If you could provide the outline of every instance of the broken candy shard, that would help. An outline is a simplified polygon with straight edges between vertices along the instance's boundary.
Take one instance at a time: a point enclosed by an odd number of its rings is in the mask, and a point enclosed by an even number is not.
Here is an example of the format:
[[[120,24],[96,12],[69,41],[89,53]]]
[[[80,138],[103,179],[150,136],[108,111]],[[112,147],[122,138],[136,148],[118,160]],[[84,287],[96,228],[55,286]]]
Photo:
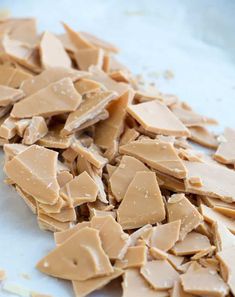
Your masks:
[[[217,161],[224,164],[235,164],[235,130],[228,128],[226,128],[224,132],[224,141],[221,142],[216,152],[213,157]]]
[[[16,89],[9,87],[1,85],[0,86],[0,106],[6,106],[10,104],[14,104],[17,101],[23,98],[24,97],[24,93],[22,90]]]
[[[42,66],[46,69],[52,67],[61,67],[70,68],[71,66],[71,61],[69,56],[65,50],[61,42],[56,36],[51,33],[47,31],[43,33],[39,46],[39,49],[40,53]]]
[[[75,54],[75,60],[80,70],[88,71],[88,70],[91,65],[95,65],[101,69],[103,64],[104,55],[104,51],[103,50],[98,48],[93,48],[95,49],[86,49],[78,50]]]
[[[26,129],[25,130],[23,140],[22,142],[25,144],[30,145],[34,143],[38,140],[43,137],[47,134],[48,130],[45,119],[44,118],[39,116],[34,116],[36,117],[33,117],[30,123]]]
[[[15,104],[11,112],[11,116],[17,118],[27,118],[32,117],[38,115],[46,117],[62,114],[66,112],[70,112],[76,110],[80,104],[82,99],[80,94],[76,90],[71,79],[69,78],[64,78],[59,81],[55,82],[33,94],[27,97],[19,102]]]
[[[189,129],[191,134],[189,138],[196,143],[197,143],[205,147],[216,149],[218,146],[218,140],[217,140],[215,135],[204,127],[190,127]]]
[[[131,142],[119,148],[120,153],[130,155],[140,160],[148,165],[154,169],[171,176],[178,178],[182,178],[186,177],[187,172],[182,160],[178,156],[176,151],[172,144],[168,142],[160,142],[157,140],[150,139],[147,139],[139,141],[141,140]]]
[[[208,268],[203,268],[199,266],[199,267],[193,269],[189,269],[186,273],[180,276],[183,288],[183,290],[189,293],[190,293],[202,296],[209,296],[224,297],[228,294],[229,290],[228,286],[227,285],[215,270],[212,270]]]
[[[96,277],[101,276],[109,275],[114,272],[107,255],[104,253],[99,236],[99,231],[88,227],[85,227],[66,240],[65,242],[57,247],[41,260],[36,267],[42,272],[49,275],[63,279],[83,281]]]
[[[88,120],[90,120],[94,118],[105,108],[108,103],[116,98],[116,93],[108,91],[101,91],[95,93],[87,94],[85,99],[77,110],[69,114],[69,115],[66,121],[64,128],[61,133],[64,135],[70,134],[80,127],[80,126]]]
[[[89,72],[84,72],[73,69],[66,68],[60,67],[55,67],[42,71],[40,74],[28,79],[25,79],[22,83],[20,87],[20,88],[24,93],[27,97],[28,96],[46,87],[50,84],[65,78],[67,77],[71,78],[72,82],[79,80],[80,78],[89,76]]]
[[[141,124],[146,131],[152,132],[158,134],[177,136],[188,136],[191,134],[188,130],[168,108],[167,106],[163,104],[156,100],[146,102],[135,105],[128,106],[127,110],[130,115]]]
[[[122,269],[133,268],[137,268],[142,266],[145,265],[145,264],[147,260],[147,248],[144,244],[143,246],[138,246],[128,247],[128,248],[123,259],[115,261],[115,267],[124,268]]]
[[[21,188],[26,192],[34,197],[38,201],[47,204],[53,204],[57,201],[59,194],[59,186],[56,177],[57,159],[58,153],[54,151],[46,149],[42,147],[36,145],[32,145],[17,155],[11,160],[5,164],[4,170],[8,177],[16,183]]]
[[[148,223],[153,224],[157,222],[161,222],[165,217],[165,210],[163,201],[159,187],[157,182],[156,177],[154,172],[147,172],[137,172],[135,176],[127,189],[126,193],[117,211],[118,221],[124,229],[133,229],[141,227]]]

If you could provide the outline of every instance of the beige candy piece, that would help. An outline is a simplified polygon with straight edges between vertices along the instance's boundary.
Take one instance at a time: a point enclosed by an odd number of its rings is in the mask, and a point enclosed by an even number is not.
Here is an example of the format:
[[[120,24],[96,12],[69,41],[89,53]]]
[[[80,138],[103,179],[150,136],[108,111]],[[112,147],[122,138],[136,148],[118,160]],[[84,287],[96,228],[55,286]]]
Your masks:
[[[220,265],[221,273],[223,278],[228,284],[233,295],[235,294],[235,256],[234,258],[235,250],[235,246],[232,246],[227,248],[217,253],[216,258],[220,261]]]
[[[110,78],[109,75],[104,72],[97,67],[93,65],[89,68],[89,72],[91,73],[91,79],[103,84],[107,89],[115,92],[120,96],[122,95],[130,89],[129,85],[124,83],[119,83]]]
[[[235,147],[235,130],[234,130],[230,128],[226,128],[223,135],[224,139],[223,140],[225,141],[220,142],[219,146],[213,157],[217,161],[224,164],[235,164],[235,152],[234,154]]]
[[[128,188],[129,185],[135,176],[136,172],[141,171],[149,171],[149,170],[142,162],[138,160],[133,157],[127,156],[123,156],[121,161],[119,165],[113,173],[109,181],[112,193],[117,201],[121,201],[124,197]]]
[[[133,128],[127,128],[121,137],[120,142],[120,144],[121,146],[129,143],[136,140],[138,137],[140,133]]]
[[[11,139],[15,136],[17,131],[16,130],[16,122],[17,122],[14,118],[10,117],[7,117],[2,123],[0,127],[0,137],[4,138],[5,139]]]
[[[213,225],[214,242],[216,246],[217,251],[222,251],[232,246],[235,246],[235,235],[230,232],[224,224],[219,222],[215,222]]]
[[[95,143],[99,146],[105,149],[107,149],[111,146],[114,141],[118,140],[119,137],[123,129],[124,124],[124,120],[126,116],[126,110],[128,103],[132,101],[134,94],[132,91],[127,91],[120,97],[109,105],[107,109],[109,116],[106,120],[101,122],[96,126],[95,133]]]
[[[191,257],[191,260],[198,260],[202,258],[208,256],[206,257],[211,257],[216,249],[216,247],[214,246],[212,246],[207,249],[199,252],[195,254]]]
[[[199,226],[200,223],[202,222],[203,218],[195,206],[186,198],[184,194],[175,194],[170,197],[170,198],[167,203],[168,217],[168,221],[170,222],[180,220],[181,222],[179,240],[183,240],[188,233]]]
[[[182,265],[184,265],[183,263],[185,259],[185,257],[180,256],[176,256],[172,254],[168,253],[168,255],[167,259],[170,264],[178,271],[180,272],[184,271],[182,269]]]
[[[19,143],[12,143],[10,144],[5,144],[3,148],[5,155],[5,160],[6,162],[11,160],[14,157],[28,148],[27,146]]]
[[[94,118],[90,120],[88,120],[80,126],[77,130],[77,131],[81,131],[82,130],[90,127],[90,129],[92,125],[93,126],[97,123],[101,121],[106,120],[109,116],[108,111],[105,109],[103,110]],[[93,142],[93,139],[92,140]]]
[[[172,222],[165,224],[159,225],[155,227],[153,227],[149,243],[150,246],[153,247],[157,248],[163,251],[167,251],[171,249],[179,239],[180,225],[181,225],[180,220]]]
[[[24,80],[21,85],[20,88],[25,94],[27,96],[31,95],[48,86],[50,84],[62,80],[60,79],[69,78],[74,82],[84,77],[89,76],[89,73],[76,70],[67,68],[59,67],[54,67],[43,71],[38,75],[28,79]]]
[[[61,42],[55,35],[47,31],[43,33],[39,46],[39,48],[40,54],[42,67],[45,69],[56,67],[61,67],[70,68],[71,66],[71,61],[69,56],[65,50],[62,43]]]
[[[181,192],[179,193],[186,192],[184,184],[184,181],[182,180],[177,179],[171,176],[166,175],[159,172],[156,173],[156,174],[159,181],[159,184],[161,188],[170,190],[176,192]]]
[[[58,172],[57,175],[57,180],[60,187],[61,189],[64,186],[73,179],[73,175],[70,172],[66,171],[60,171],[62,172]]]
[[[76,91],[70,78],[64,78],[59,81],[52,83],[48,86],[29,96],[19,102],[15,104],[11,112],[11,117],[22,118],[26,118],[38,115],[46,117],[57,115],[76,110],[81,102],[81,95]]]
[[[177,271],[169,264],[167,260],[153,260],[155,261],[147,262],[140,270],[141,274],[152,287],[156,290],[165,290],[169,289],[173,287],[175,281],[179,280],[179,275]]]
[[[100,70],[102,68],[104,56],[104,52],[102,49],[98,48],[93,48],[91,49],[83,49],[79,50],[76,52],[74,57],[79,69],[83,71],[88,71],[90,66],[93,65],[97,66]]]
[[[26,129],[29,125],[31,121],[30,119],[20,119],[22,120],[18,120],[15,125],[16,125],[16,131],[17,135],[23,138],[24,133]]]
[[[189,293],[186,293],[183,289],[181,282],[179,280],[175,282],[170,294],[170,297],[193,297],[195,296]]]
[[[93,92],[97,92],[105,89],[103,85],[102,84],[90,79],[85,78],[81,78],[83,79],[80,79],[74,83],[74,86],[78,93],[80,93],[82,96],[89,93]]]
[[[228,203],[224,201],[221,201],[220,199],[203,196],[202,199],[207,205],[215,210],[220,213],[224,215],[232,218],[235,219],[235,203]]]
[[[206,250],[211,247],[209,239],[205,236],[199,233],[193,231],[190,233],[188,233],[184,239],[184,240],[177,242],[172,249],[172,252],[176,255],[182,256],[187,255],[192,255],[201,251],[202,251]]]
[[[96,47],[104,49],[104,50],[109,52],[118,53],[119,51],[119,49],[114,45],[110,43],[99,38],[98,37],[86,32],[80,32],[81,37],[82,36]]]
[[[72,204],[74,207],[82,204],[87,202],[91,202],[95,201],[98,193],[98,188],[96,184],[92,178],[91,178],[87,172],[83,172],[72,180],[68,182],[65,186],[60,189],[60,195]]]
[[[29,145],[33,144],[43,137],[47,134],[48,130],[46,122],[44,118],[39,116],[34,116],[31,121],[27,128],[25,130],[23,138],[22,143]]]
[[[212,163],[183,161],[184,164],[188,171],[187,176],[185,182],[186,192],[207,196],[218,198],[227,202],[235,202],[235,183],[234,185],[235,172],[223,166]],[[192,177],[196,177],[200,177],[202,182],[202,186],[200,187],[190,184],[188,180]]]
[[[69,238],[77,232],[77,231],[82,229],[86,227],[90,227],[90,222],[87,222],[85,221],[77,224],[73,227],[64,231],[59,232],[55,232],[54,234],[54,238],[56,245],[59,245],[63,243]]]
[[[163,201],[159,187],[154,172],[137,172],[135,176],[127,189],[126,193],[117,211],[118,220],[121,225],[124,229],[132,229],[141,227],[148,223],[153,224],[157,222],[161,222],[165,217],[165,210]]]
[[[102,288],[112,281],[113,280],[119,277],[123,274],[123,270],[116,268],[114,268],[114,272],[111,274],[107,276],[104,276],[91,279],[84,281],[72,281],[74,292],[76,297],[84,297],[93,292]]]
[[[167,106],[155,100],[152,101],[146,102],[135,105],[130,105],[127,110],[144,128],[146,130],[158,134],[177,136],[188,136],[191,134],[188,130],[178,119],[167,107]]]
[[[129,247],[126,252],[124,258],[121,260],[117,260],[115,263],[115,267],[122,268],[122,269],[135,268],[142,267],[147,261],[147,247],[145,246],[140,246]]]
[[[57,159],[58,153],[44,148],[36,145],[32,145],[22,152],[16,156],[10,161],[5,164],[4,170],[8,177],[13,180],[16,184],[26,192],[34,197],[38,201],[47,204],[53,204],[57,201],[59,194],[59,186],[56,177],[56,173]]]
[[[65,30],[70,40],[77,49],[78,50],[93,48],[95,48],[91,43],[78,32],[75,31],[66,24],[64,23],[62,23]]]
[[[190,109],[186,108],[185,108],[183,104],[180,105],[178,104],[171,106],[171,110],[179,119],[179,120],[183,123],[188,127],[195,127],[202,126],[206,124],[215,124],[219,123],[215,120],[210,118],[208,118],[197,113]]]
[[[97,146],[93,144],[90,147],[86,148],[85,145],[84,147],[80,141],[74,141],[71,146],[74,151],[75,151],[82,156],[89,162],[97,168],[99,169],[104,167],[108,160],[102,156],[100,151],[98,147]]]
[[[168,258],[168,254],[165,252],[155,247],[151,247],[149,250],[150,255],[154,258],[152,259],[159,260],[166,260]]]
[[[74,222],[76,219],[76,213],[74,209],[75,208],[66,207],[64,208],[62,208],[59,213],[48,213],[44,211],[41,209],[38,210],[39,214],[43,214],[48,216],[57,221],[60,222],[64,223],[65,222]]]
[[[88,94],[87,94],[85,99],[77,110],[69,114],[69,115],[67,119],[63,131],[62,129],[62,134],[65,135],[70,134],[74,131],[75,131],[83,124],[88,120],[90,120],[96,117],[105,108],[108,103],[116,98],[116,94],[114,92],[106,91],[102,91],[94,93]]]
[[[110,216],[96,217],[98,216],[93,217],[91,221],[90,220],[91,226],[91,227],[98,230],[99,231],[99,235],[101,239],[103,248],[105,252],[109,257],[111,259],[120,259],[123,257],[127,250],[127,244],[129,239],[129,235],[124,232],[123,231],[121,226],[117,223],[113,217],[109,215]]]
[[[19,88],[21,84],[23,81],[32,77],[30,74],[22,70],[6,65],[0,65],[0,85],[3,85],[14,88]]]
[[[41,213],[39,213],[37,218],[38,224],[40,229],[48,231],[55,232],[63,231],[69,228],[70,227],[70,223],[68,222],[60,222],[49,216]]]
[[[99,236],[99,231],[88,227],[86,227],[78,231],[72,236],[52,251],[39,262],[36,267],[42,272],[52,276],[70,280],[77,280],[81,281],[90,279],[95,277],[108,275],[113,273],[113,269],[107,256],[102,248]]]
[[[215,149],[217,148],[219,143],[218,142],[215,135],[209,131],[204,127],[191,127],[189,128],[191,135],[189,138],[193,141],[205,147]]]
[[[186,273],[180,276],[181,282],[182,282],[183,290],[189,293],[194,294],[201,296],[202,296],[224,297],[228,294],[229,290],[229,289],[227,285],[215,270],[211,270],[207,268],[201,268],[200,266],[193,269],[188,270]]]
[[[123,293],[122,297],[134,297],[132,296],[139,297],[168,297],[169,295],[167,291],[157,291],[151,288],[150,286],[145,279],[141,276],[139,271],[137,270],[139,269],[128,269],[124,271],[124,276],[122,284]]]
[[[72,141],[72,137],[71,135],[65,136],[61,136],[60,132],[63,127],[63,125],[57,125],[53,127],[50,127],[50,129],[47,134],[39,139],[37,143],[38,145],[43,146],[49,148],[62,149],[66,149],[70,147]]]
[[[205,205],[201,204],[200,206],[200,210],[206,222],[211,223],[211,224],[217,222],[223,223],[234,235],[235,233],[235,220],[231,218],[229,218],[211,208],[210,208]]]
[[[0,106],[6,106],[10,104],[13,104],[18,101],[24,97],[24,94],[22,90],[12,88],[7,86],[1,85],[0,86]]]
[[[186,177],[186,169],[184,165],[182,160],[179,158],[175,149],[171,143],[164,142],[160,142],[157,140],[147,139],[142,140],[134,141],[123,146],[119,148],[120,153],[130,155],[140,160],[155,169],[161,172],[174,177],[178,178],[182,178]]]
[[[39,207],[45,212],[49,214],[50,213],[59,213],[61,211],[62,207],[63,207],[67,204],[66,203],[61,197],[59,197],[55,204],[51,205],[48,204],[38,203],[38,207]]]
[[[19,187],[16,184],[16,190],[17,192],[22,198],[25,202],[26,204],[35,215],[37,212],[37,204],[35,199],[30,195],[25,192]]]
[[[114,71],[110,73],[110,77],[114,80],[118,82],[130,83],[130,78],[128,77],[128,73],[122,70],[116,70],[118,71]]]

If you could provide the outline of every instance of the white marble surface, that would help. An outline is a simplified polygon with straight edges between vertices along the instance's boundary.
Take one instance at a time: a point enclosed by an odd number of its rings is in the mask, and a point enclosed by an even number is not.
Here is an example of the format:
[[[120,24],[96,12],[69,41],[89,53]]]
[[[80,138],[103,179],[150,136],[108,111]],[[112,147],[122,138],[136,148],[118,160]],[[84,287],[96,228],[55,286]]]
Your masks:
[[[58,21],[64,20],[77,29],[91,32],[116,44],[121,48],[120,59],[125,63],[136,73],[144,72],[149,81],[155,81],[157,86],[163,91],[177,94],[181,99],[189,102],[196,110],[205,114],[220,119],[221,127],[228,126],[235,127],[235,118],[234,114],[235,104],[235,39],[234,35],[235,23],[235,2],[227,0],[165,0],[161,1],[153,0],[95,0],[42,0],[38,1],[28,0],[0,0],[0,8],[9,8],[13,16],[34,16],[38,18],[40,31],[45,29],[61,33],[62,27]],[[73,295],[70,285],[65,282],[44,276],[34,269],[34,264],[54,246],[52,234],[38,230],[35,218],[12,189],[3,184],[3,174],[1,170],[0,193],[0,266],[8,271],[8,282],[16,283],[28,289],[51,294],[55,297],[69,297]],[[101,291],[91,296],[121,296],[120,290],[110,288],[106,293]],[[162,77],[162,73],[169,68],[176,76],[171,80],[167,80]],[[31,276],[30,280],[24,279],[21,273],[27,273]],[[12,295],[0,292],[0,296],[10,296]],[[156,73],[160,74],[160,78],[156,78]]]

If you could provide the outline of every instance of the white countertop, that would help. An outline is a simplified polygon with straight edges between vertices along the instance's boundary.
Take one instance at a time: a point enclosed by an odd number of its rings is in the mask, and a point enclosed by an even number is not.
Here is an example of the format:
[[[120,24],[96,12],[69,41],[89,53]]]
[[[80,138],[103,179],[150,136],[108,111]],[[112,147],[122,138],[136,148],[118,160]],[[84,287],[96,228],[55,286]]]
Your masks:
[[[62,32],[62,27],[59,22],[63,20],[76,29],[93,33],[105,39],[114,43],[121,48],[120,59],[124,63],[137,74],[144,72],[149,81],[154,81],[160,90],[178,95],[181,99],[187,101],[199,112],[219,120],[221,124],[220,132],[224,126],[235,127],[235,34],[235,2],[227,0],[200,0],[165,0],[161,1],[151,0],[134,1],[114,0],[49,0],[32,1],[28,0],[15,1],[11,0],[0,0],[0,8],[9,8],[13,16],[37,16],[40,30],[50,30],[56,32]],[[1,169],[0,204],[1,209],[0,220],[0,268],[6,269],[8,273],[7,281],[35,291],[50,294],[56,297],[68,297],[73,296],[71,286],[65,282],[48,277],[35,270],[34,266],[37,261],[54,247],[52,234],[38,229],[36,218],[27,208],[14,190],[3,184],[3,174]],[[120,290],[110,288],[106,293],[101,291],[90,296],[121,296]],[[168,80],[162,77],[165,70],[171,70],[174,74],[174,79]],[[31,280],[23,279],[22,273],[30,274]],[[9,294],[0,292],[0,296],[12,296]]]

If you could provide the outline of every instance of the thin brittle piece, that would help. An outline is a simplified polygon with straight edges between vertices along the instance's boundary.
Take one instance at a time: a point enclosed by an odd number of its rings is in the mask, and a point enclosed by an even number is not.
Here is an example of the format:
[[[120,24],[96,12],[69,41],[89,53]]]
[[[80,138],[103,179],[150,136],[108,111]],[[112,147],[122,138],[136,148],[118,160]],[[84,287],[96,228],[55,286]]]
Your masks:
[[[97,66],[100,70],[102,68],[104,56],[104,51],[101,49],[95,48],[93,49],[83,49],[79,50],[76,52],[74,57],[77,64],[80,70],[84,71],[88,71],[90,66],[93,65]]]
[[[223,135],[223,141],[221,142],[220,143],[218,148],[213,157],[217,161],[224,164],[235,164],[235,152],[234,154],[235,146],[235,130],[234,130],[230,128],[226,128]]]
[[[142,267],[147,261],[147,247],[145,246],[133,246],[135,247],[130,247],[128,248],[124,257],[124,258],[115,262],[115,267],[122,268],[122,269],[135,268]]]
[[[29,145],[33,144],[43,137],[47,134],[48,130],[46,122],[44,118],[39,116],[34,116],[27,127],[26,128],[24,132],[22,143]]]
[[[201,145],[208,148],[215,149],[217,148],[219,144],[217,139],[216,136],[204,127],[191,127],[189,128],[191,135],[188,137],[193,141]]]
[[[18,101],[24,97],[24,94],[22,90],[12,88],[7,86],[1,85],[0,86],[0,106],[6,106],[10,104],[13,104]]]

